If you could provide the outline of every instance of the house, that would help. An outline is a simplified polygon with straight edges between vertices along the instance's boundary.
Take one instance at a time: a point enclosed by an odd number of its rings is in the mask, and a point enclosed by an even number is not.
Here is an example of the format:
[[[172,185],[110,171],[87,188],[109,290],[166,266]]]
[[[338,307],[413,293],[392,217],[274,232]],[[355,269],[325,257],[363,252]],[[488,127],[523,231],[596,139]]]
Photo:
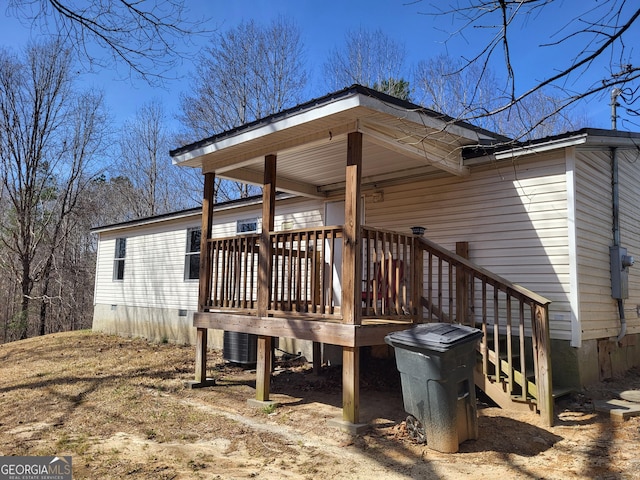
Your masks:
[[[94,305],[93,330],[128,337],[142,337],[157,342],[169,342],[183,344],[195,344],[196,335],[193,326],[193,315],[197,310],[200,247],[201,207],[97,227],[91,231],[98,236],[98,243]],[[257,232],[261,227],[261,196],[217,203],[214,209],[217,220],[211,235],[220,238]],[[295,197],[289,194],[277,194],[279,212],[275,220],[278,229],[287,230],[322,226],[325,206],[321,201]],[[222,331],[209,337],[209,348],[223,348]],[[297,352],[305,348],[304,344],[285,344],[281,347]]]
[[[511,143],[497,135],[381,93],[356,85],[170,152],[177,166],[201,168],[205,178],[202,214],[197,310],[185,321],[195,328],[196,358],[195,386],[206,386],[208,332],[224,330],[258,335],[256,401],[269,401],[272,337],[311,341],[315,354],[323,343],[343,348],[343,422],[347,426],[359,423],[359,349],[384,344],[384,335],[422,322],[441,321],[473,325],[483,331],[475,380],[501,407],[537,410],[548,424],[553,422],[553,388],[577,388],[640,364],[640,274],[631,257],[640,250],[639,194],[634,182],[640,179],[640,133],[586,129],[522,144]],[[231,229],[227,238],[216,236],[228,218],[213,206],[213,186],[216,176],[263,186],[259,232],[239,236]],[[282,229],[280,203],[276,201],[276,189],[313,203],[325,216],[315,224]],[[99,293],[118,273],[117,231],[105,232],[106,260],[99,253],[96,304],[104,310],[112,301]],[[188,226],[184,223],[180,250],[184,251]],[[424,236],[411,234],[414,226],[427,228]]]

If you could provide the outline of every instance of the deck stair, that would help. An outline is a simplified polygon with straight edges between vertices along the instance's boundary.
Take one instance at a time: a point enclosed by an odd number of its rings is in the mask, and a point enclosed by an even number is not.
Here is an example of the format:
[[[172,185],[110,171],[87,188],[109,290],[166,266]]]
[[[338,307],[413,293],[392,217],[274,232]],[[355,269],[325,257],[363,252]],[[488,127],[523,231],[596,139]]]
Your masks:
[[[497,352],[497,358],[499,358],[499,367],[494,363],[490,364],[491,373],[483,374],[483,366],[482,355],[479,348],[475,370],[476,382],[493,401],[504,408],[522,410],[537,411],[537,406],[535,375],[532,359],[528,359],[524,362],[525,366],[524,374],[519,368],[522,364],[521,356],[516,347],[519,343],[519,337],[511,337],[511,346],[507,346],[507,335],[499,335],[499,347],[495,349],[495,338],[492,334],[486,338],[489,351]],[[515,350],[517,354],[508,355]]]
[[[417,264],[423,266],[425,283],[422,287],[421,303],[425,322],[439,321],[474,326],[483,332],[478,349],[478,359],[474,372],[475,384],[501,407],[507,409],[533,411],[539,413],[545,423],[552,425],[554,420],[550,352],[548,306],[550,301],[534,292],[513,283],[473,263],[462,255],[468,251],[468,246],[463,244],[456,245],[458,253],[454,253],[425,238],[419,238],[415,244],[421,251],[416,253]]]
[[[479,350],[475,370],[476,382],[495,403],[507,409],[512,409],[537,411],[538,398],[530,392],[536,392],[535,379],[535,371],[532,365],[532,358],[525,362],[527,366],[524,375],[515,367],[509,368],[509,360],[506,335],[499,335],[500,348],[498,348],[501,368],[497,375],[495,371],[483,377],[482,370],[482,356]],[[575,392],[574,387],[552,386],[552,398],[557,399]],[[520,354],[511,357],[512,363],[516,365],[520,365]],[[513,390],[508,395],[510,380],[510,370],[513,377]],[[489,347],[493,348],[494,337],[489,335],[488,340]],[[527,387],[526,395],[523,395],[523,385],[525,378]],[[519,344],[519,339],[515,338],[511,340]]]

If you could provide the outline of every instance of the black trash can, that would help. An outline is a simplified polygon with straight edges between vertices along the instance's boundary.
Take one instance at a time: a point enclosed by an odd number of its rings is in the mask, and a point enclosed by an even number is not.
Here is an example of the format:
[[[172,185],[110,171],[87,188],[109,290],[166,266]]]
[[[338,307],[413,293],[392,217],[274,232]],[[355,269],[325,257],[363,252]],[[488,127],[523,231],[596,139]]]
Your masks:
[[[442,323],[420,324],[408,330],[391,333],[385,337],[385,342],[394,347],[397,366],[400,373],[405,411],[409,414],[407,421],[407,428],[411,436],[418,441],[426,441],[429,448],[446,453],[456,453],[462,441],[478,438],[477,410],[473,374],[477,343],[483,333],[479,330],[468,326]]]

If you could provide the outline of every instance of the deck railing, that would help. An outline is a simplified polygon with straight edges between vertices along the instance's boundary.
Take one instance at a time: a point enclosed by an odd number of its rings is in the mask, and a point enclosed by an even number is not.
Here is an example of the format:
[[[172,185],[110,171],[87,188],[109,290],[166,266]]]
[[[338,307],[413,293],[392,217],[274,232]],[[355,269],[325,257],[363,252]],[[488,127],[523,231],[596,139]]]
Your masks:
[[[212,268],[212,277],[210,299],[206,307],[210,309],[232,309],[253,310],[257,308],[257,271],[258,261],[259,235],[242,235],[225,238],[216,238],[208,240],[208,245]]]
[[[414,264],[413,245],[414,240],[413,236],[385,230],[362,227],[362,291],[363,317],[389,318],[400,317],[407,319],[414,312],[411,282]]]
[[[481,356],[480,365],[483,380],[498,384],[510,400],[534,404],[548,424],[553,424],[553,404],[551,378],[548,306],[549,300],[486,270],[426,239],[418,238],[415,247],[424,250],[425,287],[421,301],[426,322],[436,321],[465,324],[479,328],[483,333],[479,350]]]
[[[327,315],[331,316],[339,315],[340,294],[338,281],[342,264],[340,255],[343,232],[342,227],[319,227],[319,228],[271,233],[272,251],[272,272],[270,312],[276,314],[282,312],[308,313],[322,316]]]
[[[320,315],[337,315],[339,311],[334,285],[338,286],[337,275],[341,267],[338,244],[342,238],[342,227],[318,227],[320,228],[271,233],[271,293],[268,308],[269,313],[276,314],[286,312],[303,314],[308,313]],[[207,310],[217,309],[240,310],[251,313],[257,309],[258,269],[260,236],[255,234],[230,237],[209,239],[208,245],[212,268],[212,281]]]

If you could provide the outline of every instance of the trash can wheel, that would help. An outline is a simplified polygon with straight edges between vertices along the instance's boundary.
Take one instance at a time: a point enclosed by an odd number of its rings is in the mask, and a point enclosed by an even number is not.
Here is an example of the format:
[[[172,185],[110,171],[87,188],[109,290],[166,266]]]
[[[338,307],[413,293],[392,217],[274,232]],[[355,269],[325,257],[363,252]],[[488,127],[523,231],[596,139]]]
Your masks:
[[[427,443],[426,435],[424,427],[420,421],[415,417],[413,415],[409,415],[406,419],[406,427],[409,437],[416,442],[420,444]]]

